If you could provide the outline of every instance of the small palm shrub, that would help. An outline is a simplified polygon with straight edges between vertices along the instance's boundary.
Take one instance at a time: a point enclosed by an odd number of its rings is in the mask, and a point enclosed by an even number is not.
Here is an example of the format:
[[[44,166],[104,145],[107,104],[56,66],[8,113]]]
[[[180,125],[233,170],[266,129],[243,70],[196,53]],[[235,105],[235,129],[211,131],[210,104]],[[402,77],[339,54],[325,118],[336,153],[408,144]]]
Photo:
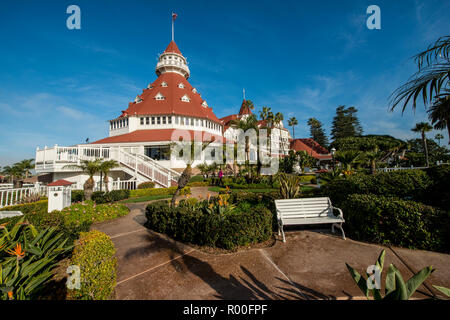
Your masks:
[[[430,276],[434,269],[430,266],[424,268],[405,282],[399,270],[392,264],[389,266],[386,277],[385,284],[385,294],[383,298],[381,288],[376,288],[372,282],[372,286],[368,286],[368,280],[361,275],[346,263],[346,265],[353,279],[368,300],[371,294],[374,300],[409,300],[414,293],[425,280]],[[380,282],[381,280],[381,274],[383,270],[384,264],[385,250],[382,250],[376,262],[375,266],[379,269],[380,275]],[[367,277],[371,276],[366,273]],[[379,283],[380,287],[381,283]]]
[[[115,247],[109,236],[97,230],[81,233],[80,238],[77,242],[69,264],[80,267],[80,289],[68,290],[68,299],[93,300],[105,300],[110,299],[116,284],[116,268],[117,262],[115,256]]]
[[[62,232],[53,227],[47,228],[39,232],[33,225],[24,222],[23,216],[11,229],[4,225],[0,226],[0,299],[4,300],[9,299],[25,300],[26,299],[37,299],[48,281],[52,278],[54,269],[62,258],[72,249],[72,245],[68,245],[68,240]]]
[[[301,180],[300,176],[294,175],[289,175],[285,173],[280,173],[279,178],[280,187],[279,188],[279,194],[282,200],[283,199],[291,199],[299,197],[301,192],[301,186],[300,184]]]

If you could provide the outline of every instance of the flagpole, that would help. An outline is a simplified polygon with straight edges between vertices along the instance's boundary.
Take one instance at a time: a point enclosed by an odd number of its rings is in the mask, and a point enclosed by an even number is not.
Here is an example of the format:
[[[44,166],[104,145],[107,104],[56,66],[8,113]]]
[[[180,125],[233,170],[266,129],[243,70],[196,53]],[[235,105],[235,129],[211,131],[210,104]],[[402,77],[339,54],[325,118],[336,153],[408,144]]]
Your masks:
[[[172,13],[172,18],[171,16],[172,22],[172,41],[174,41],[174,26],[173,11]]]

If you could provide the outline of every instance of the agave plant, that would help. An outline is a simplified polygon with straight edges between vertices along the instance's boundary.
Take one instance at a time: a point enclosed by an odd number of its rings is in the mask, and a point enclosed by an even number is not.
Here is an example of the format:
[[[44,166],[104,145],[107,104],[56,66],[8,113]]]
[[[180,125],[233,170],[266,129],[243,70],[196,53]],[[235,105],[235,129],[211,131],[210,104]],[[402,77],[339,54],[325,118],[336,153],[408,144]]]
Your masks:
[[[385,294],[383,298],[381,288],[369,288],[367,284],[368,280],[362,276],[346,263],[346,265],[352,277],[360,289],[369,300],[370,294],[372,294],[374,300],[409,300],[418,287],[427,279],[434,270],[431,266],[425,267],[405,282],[399,270],[392,264],[389,266],[386,277],[385,284]],[[375,264],[378,268],[380,273],[380,278],[383,270],[385,254],[385,250],[382,250]],[[369,278],[371,274],[366,273],[367,277]]]
[[[53,227],[38,232],[34,226],[24,222],[24,218],[21,218],[10,230],[4,225],[0,226],[0,299],[34,299],[53,275],[53,271],[62,256],[72,249],[72,245],[66,245],[67,239],[63,239],[63,234]]]
[[[282,199],[292,199],[297,197],[301,194],[300,176],[294,175],[289,175],[285,173],[280,173],[278,177],[280,185],[279,190],[279,194]]]

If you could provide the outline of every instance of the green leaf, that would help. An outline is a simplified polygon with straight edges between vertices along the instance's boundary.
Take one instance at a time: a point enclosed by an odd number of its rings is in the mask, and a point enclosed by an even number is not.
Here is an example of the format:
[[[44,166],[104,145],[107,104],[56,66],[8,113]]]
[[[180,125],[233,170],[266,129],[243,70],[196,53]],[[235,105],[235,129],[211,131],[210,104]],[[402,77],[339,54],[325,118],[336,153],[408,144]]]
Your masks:
[[[380,254],[377,260],[376,265],[380,270],[380,274],[382,273],[384,264],[385,254],[385,250],[383,249]]]
[[[363,277],[356,271],[350,266],[346,263],[347,268],[349,271],[352,277],[360,289],[364,294],[368,299],[369,297],[369,291],[367,287],[367,283],[365,278]]]
[[[392,264],[389,267],[389,269],[392,269],[395,275],[395,290],[391,292],[384,297],[384,300],[408,300],[408,291],[405,283],[398,269]]]
[[[438,290],[445,295],[450,298],[450,289],[445,287],[433,285],[434,288]]]
[[[395,283],[395,270],[391,268],[388,268],[388,271],[386,276],[385,285],[385,295],[387,295],[392,292],[395,291],[396,288]]]
[[[416,290],[429,276],[433,271],[432,266],[429,266],[424,268],[412,277],[406,282],[406,286],[408,291],[408,300]]]

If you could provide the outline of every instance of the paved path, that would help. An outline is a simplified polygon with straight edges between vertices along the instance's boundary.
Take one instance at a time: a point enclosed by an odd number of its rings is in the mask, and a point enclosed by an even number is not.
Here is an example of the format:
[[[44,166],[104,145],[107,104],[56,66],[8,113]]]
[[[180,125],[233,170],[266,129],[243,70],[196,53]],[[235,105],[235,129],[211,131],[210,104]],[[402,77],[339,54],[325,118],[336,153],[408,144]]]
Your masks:
[[[430,264],[437,269],[426,283],[415,296],[418,299],[430,294],[432,284],[450,287],[450,255],[424,251],[395,248],[391,249],[381,246],[357,242],[350,239],[344,240],[337,236],[311,231],[291,231],[286,233],[287,243],[277,241],[274,246],[262,249],[253,249],[230,254],[208,254],[147,229],[142,225],[146,220],[144,213],[146,203],[128,204],[131,210],[130,214],[121,218],[95,225],[94,228],[107,233],[112,239],[117,250],[118,266],[118,283],[116,287],[116,299],[361,299],[361,293],[352,280],[345,266],[345,261],[362,273],[370,265],[374,263],[382,249],[386,249],[385,268],[392,262],[400,269],[404,278],[408,278],[423,267]]]

